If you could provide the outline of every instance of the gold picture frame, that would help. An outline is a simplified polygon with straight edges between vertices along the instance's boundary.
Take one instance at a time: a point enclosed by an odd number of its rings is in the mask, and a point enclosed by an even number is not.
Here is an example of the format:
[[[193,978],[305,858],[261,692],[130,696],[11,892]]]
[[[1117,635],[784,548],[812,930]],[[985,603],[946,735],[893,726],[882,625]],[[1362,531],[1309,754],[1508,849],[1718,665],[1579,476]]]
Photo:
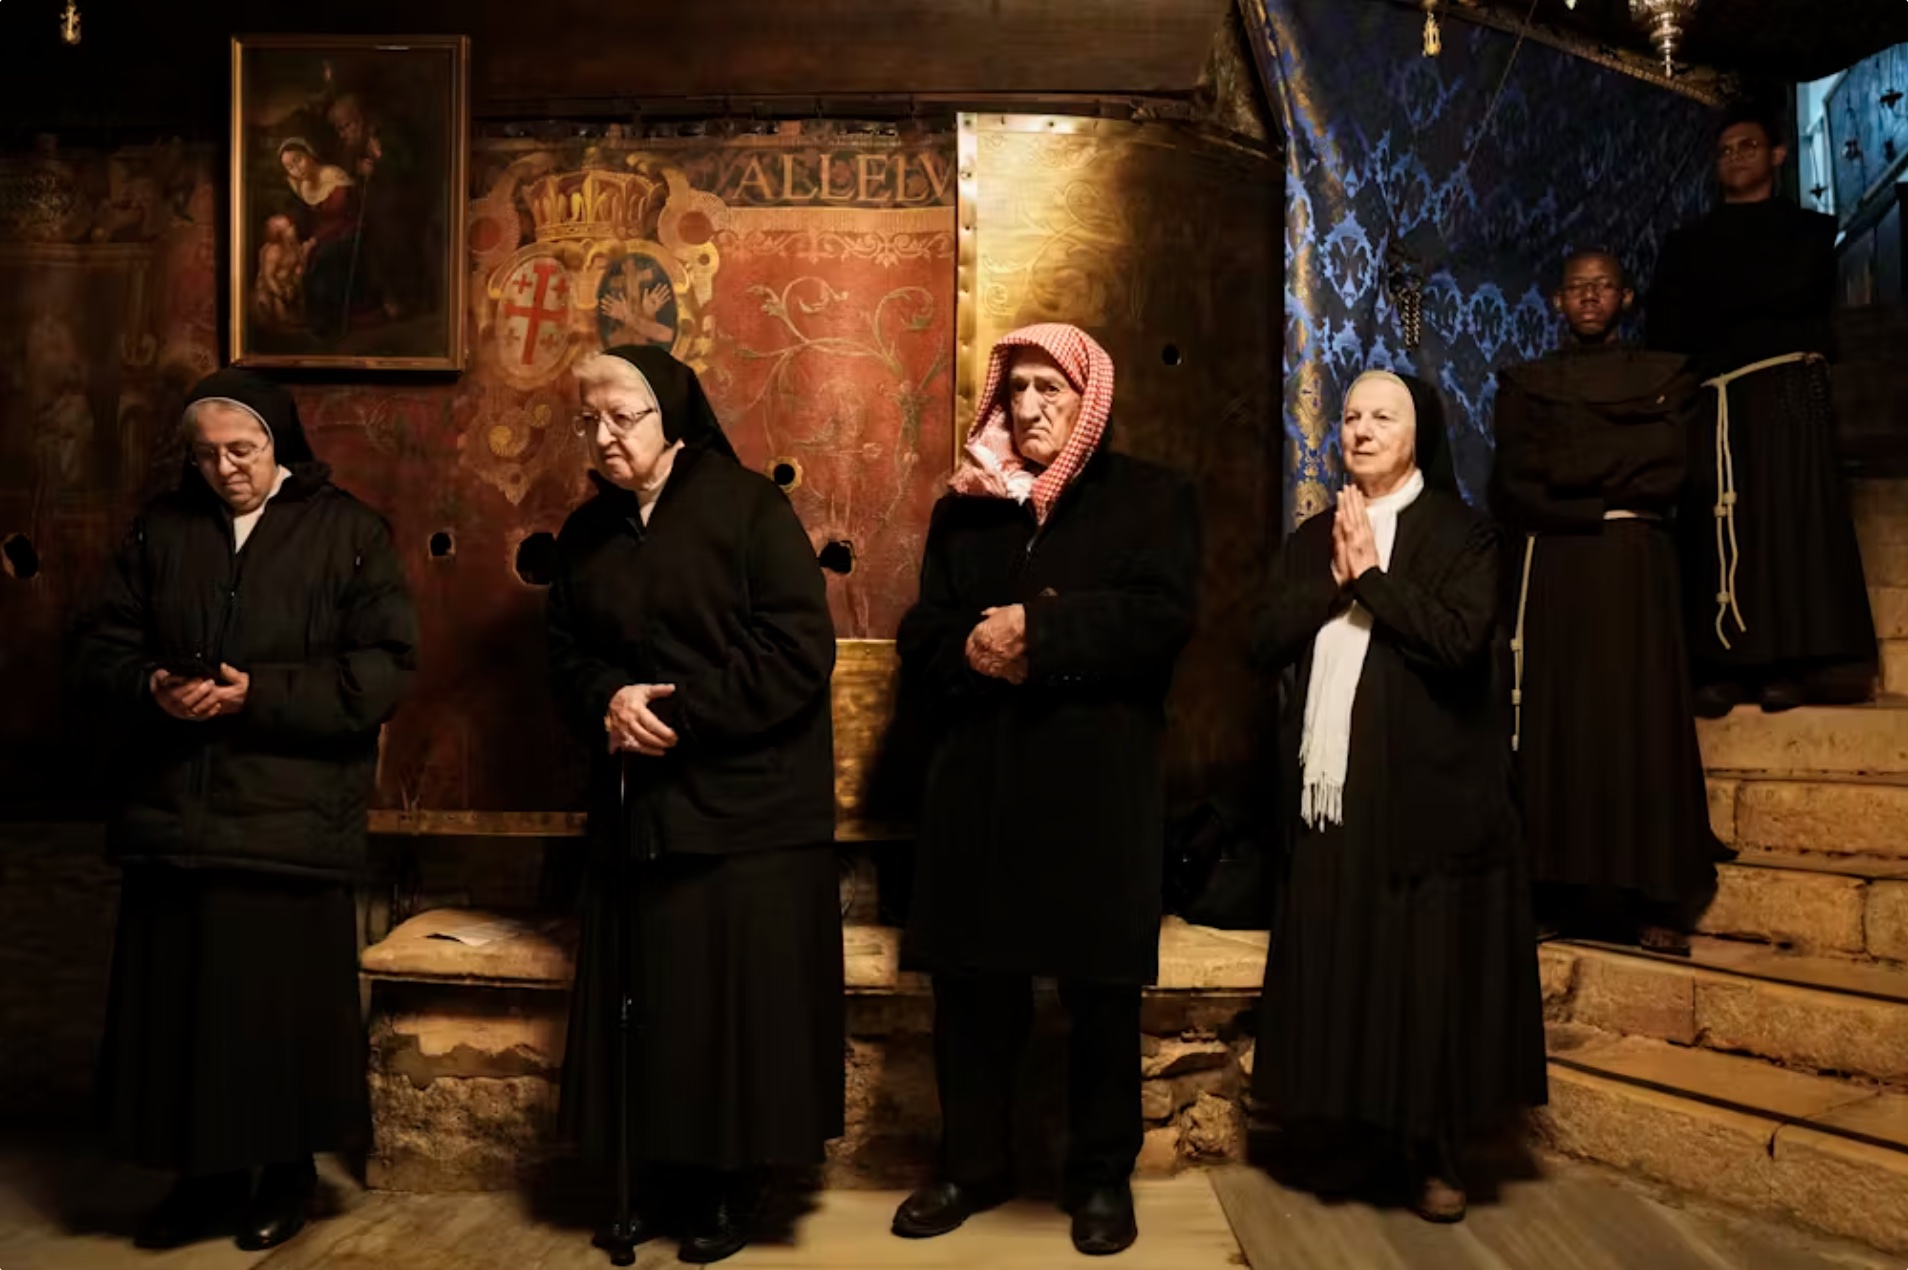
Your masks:
[[[229,352],[231,363],[250,367],[458,372],[465,368],[467,348],[465,212],[469,139],[469,40],[463,36],[273,36],[236,36],[232,41]]]

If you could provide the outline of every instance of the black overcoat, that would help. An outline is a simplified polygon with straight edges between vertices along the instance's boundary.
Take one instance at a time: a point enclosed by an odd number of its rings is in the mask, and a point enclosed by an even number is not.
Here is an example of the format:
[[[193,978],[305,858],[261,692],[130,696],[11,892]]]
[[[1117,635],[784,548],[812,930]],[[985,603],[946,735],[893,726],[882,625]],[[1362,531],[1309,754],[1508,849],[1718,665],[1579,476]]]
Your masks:
[[[553,691],[559,707],[593,754],[589,807],[593,837],[623,833],[639,858],[665,853],[726,854],[828,842],[834,829],[833,764],[829,690],[836,642],[820,567],[805,531],[781,489],[710,444],[694,444],[682,450],[645,526],[635,496],[595,477],[598,493],[571,515],[558,536],[558,571],[548,600],[548,636]],[[619,808],[618,759],[608,755],[603,720],[614,693],[633,683],[674,684],[676,692],[652,707],[681,739],[663,758],[627,758],[629,816]]]
[[[244,394],[247,405],[270,418],[280,459],[293,473],[265,508],[242,550],[235,553],[232,518],[221,500],[189,464],[178,489],[155,498],[139,514],[96,602],[83,614],[74,633],[68,667],[76,701],[101,709],[100,725],[124,729],[119,767],[104,784],[121,799],[107,841],[118,858],[344,878],[362,866],[380,726],[392,715],[414,680],[419,627],[384,518],[330,481],[328,467],[313,460],[284,390],[230,373],[207,381],[199,396]],[[155,668],[180,656],[230,665],[252,676],[243,711],[196,723],[172,719],[154,703],[148,686]]]
[[[1028,507],[1007,500],[948,495],[935,508],[922,568],[920,600],[901,623],[898,640],[906,691],[925,706],[932,732],[920,819],[915,893],[906,942],[908,961],[929,969],[1030,974],[1123,983],[1149,983],[1156,975],[1163,846],[1161,750],[1173,666],[1193,627],[1201,550],[1192,485],[1172,471],[1102,449],[1058,500],[1043,528]],[[1028,682],[1017,686],[978,674],[966,664],[965,641],[988,607],[1014,605],[1026,606]]]

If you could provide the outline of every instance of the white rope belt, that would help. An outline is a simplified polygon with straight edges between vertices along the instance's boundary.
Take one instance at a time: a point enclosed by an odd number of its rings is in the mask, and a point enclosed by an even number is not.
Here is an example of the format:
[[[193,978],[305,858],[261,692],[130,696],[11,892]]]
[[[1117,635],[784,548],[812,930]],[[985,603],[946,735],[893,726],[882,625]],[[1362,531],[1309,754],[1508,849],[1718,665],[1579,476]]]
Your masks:
[[[1531,572],[1537,534],[1531,533],[1526,535],[1515,627],[1511,646],[1514,664],[1512,751],[1517,752],[1521,739],[1521,713],[1525,658],[1524,647],[1525,625]]]
[[[1726,619],[1733,618],[1739,633],[1746,633],[1746,626],[1739,609],[1735,582],[1740,559],[1736,530],[1736,511],[1738,499],[1735,483],[1731,443],[1728,387],[1737,380],[1784,365],[1823,361],[1821,353],[1798,352],[1778,356],[1747,365],[1706,381],[1704,386],[1717,390],[1717,425],[1715,454],[1718,497],[1713,509],[1719,574],[1715,628],[1718,639],[1725,649],[1733,648],[1724,630]]]

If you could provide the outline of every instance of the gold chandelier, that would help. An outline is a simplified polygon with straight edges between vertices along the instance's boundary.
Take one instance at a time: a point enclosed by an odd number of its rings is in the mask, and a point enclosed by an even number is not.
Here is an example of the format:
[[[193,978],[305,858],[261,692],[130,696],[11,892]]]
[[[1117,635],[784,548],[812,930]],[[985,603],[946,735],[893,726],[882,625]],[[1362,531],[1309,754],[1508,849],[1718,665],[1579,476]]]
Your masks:
[[[1653,45],[1663,58],[1665,75],[1675,75],[1675,56],[1682,44],[1687,25],[1699,0],[1628,0],[1632,19],[1645,29]]]
[[[1687,26],[1700,0],[1628,0],[1630,15],[1646,32],[1653,46],[1662,57],[1665,76],[1674,77],[1676,54],[1682,47]],[[1442,36],[1438,13],[1441,0],[1419,0],[1419,6],[1425,13],[1423,51],[1426,56],[1438,56],[1442,46]],[[1481,0],[1456,0],[1466,7],[1477,8]],[[1578,0],[1565,0],[1566,7],[1575,10]]]

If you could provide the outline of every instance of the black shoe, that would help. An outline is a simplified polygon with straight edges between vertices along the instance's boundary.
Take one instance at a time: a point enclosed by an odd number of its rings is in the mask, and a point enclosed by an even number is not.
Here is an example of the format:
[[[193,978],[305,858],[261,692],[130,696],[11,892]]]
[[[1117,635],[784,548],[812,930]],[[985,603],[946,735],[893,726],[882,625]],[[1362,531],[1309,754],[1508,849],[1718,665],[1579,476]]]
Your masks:
[[[1135,1243],[1138,1233],[1130,1185],[1122,1181],[1119,1185],[1096,1187],[1087,1191],[1072,1207],[1072,1243],[1080,1253],[1092,1256],[1112,1255],[1123,1251]]]
[[[753,1237],[759,1200],[754,1188],[739,1182],[724,1182],[708,1200],[695,1206],[695,1211],[681,1240],[678,1252],[679,1260],[689,1264],[709,1264],[723,1260],[743,1250]]]
[[[204,1239],[231,1232],[246,1201],[248,1179],[244,1173],[234,1172],[198,1177],[178,1179],[165,1197],[143,1220],[134,1238],[136,1248],[156,1251],[174,1249]]]
[[[243,1251],[262,1251],[282,1245],[300,1233],[307,1224],[316,1182],[314,1163],[308,1158],[299,1162],[268,1165],[263,1169],[257,1188],[241,1219],[236,1245]]]
[[[612,1265],[625,1267],[635,1263],[635,1247],[655,1237],[657,1232],[638,1214],[632,1213],[626,1225],[612,1221],[592,1239],[593,1246],[606,1252]]]
[[[1693,694],[1693,711],[1697,717],[1708,719],[1723,718],[1746,699],[1741,685],[1733,682],[1716,682],[1699,687]]]
[[[892,1232],[899,1237],[915,1239],[931,1238],[946,1234],[960,1227],[969,1217],[1000,1205],[1012,1197],[1012,1186],[1003,1179],[970,1187],[944,1179],[921,1188],[909,1196],[898,1209],[892,1223]]]
[[[1776,681],[1763,686],[1760,695],[1760,704],[1763,712],[1778,713],[1807,704],[1808,696],[1802,684],[1788,681]]]

